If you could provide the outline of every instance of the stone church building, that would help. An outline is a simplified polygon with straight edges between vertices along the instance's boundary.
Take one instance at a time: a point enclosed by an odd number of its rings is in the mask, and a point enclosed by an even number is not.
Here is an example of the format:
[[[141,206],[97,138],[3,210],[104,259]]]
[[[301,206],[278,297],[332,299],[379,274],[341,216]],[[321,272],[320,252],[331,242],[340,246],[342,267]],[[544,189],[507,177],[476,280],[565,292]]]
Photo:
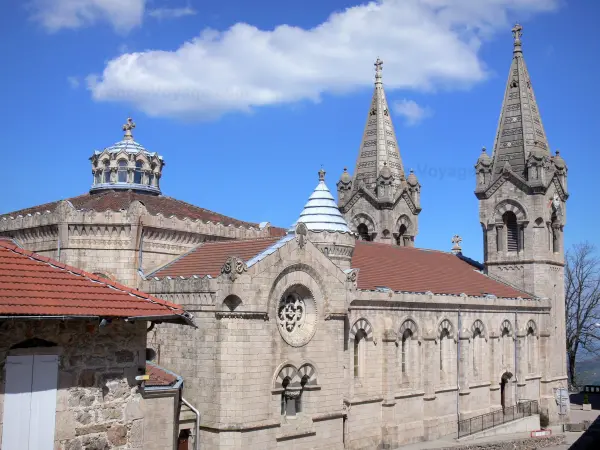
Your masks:
[[[556,398],[566,384],[563,227],[566,223],[567,166],[557,151],[551,154],[521,47],[521,26],[514,29],[513,56],[491,157],[483,150],[476,163],[476,187],[484,245],[483,265],[462,255],[458,236],[454,240],[454,252],[420,249],[417,245],[421,185],[413,172],[406,175],[385,94],[380,59],[375,64],[375,87],[354,172],[344,171],[337,183],[337,203],[327,187],[324,170],[294,225],[289,230],[232,219],[160,194],[165,160],[133,140],[133,121],[126,122],[124,140],[91,155],[93,186],[85,195],[0,216],[0,235],[8,236],[24,247],[181,305],[195,316],[198,329],[161,324],[149,333],[157,363],[184,378],[184,395],[201,413],[199,441],[202,448],[229,449],[237,448],[360,449],[383,448],[457,433],[457,421],[498,410],[526,400],[535,400],[554,424],[565,421],[568,413]],[[193,428],[183,407],[179,427]]]

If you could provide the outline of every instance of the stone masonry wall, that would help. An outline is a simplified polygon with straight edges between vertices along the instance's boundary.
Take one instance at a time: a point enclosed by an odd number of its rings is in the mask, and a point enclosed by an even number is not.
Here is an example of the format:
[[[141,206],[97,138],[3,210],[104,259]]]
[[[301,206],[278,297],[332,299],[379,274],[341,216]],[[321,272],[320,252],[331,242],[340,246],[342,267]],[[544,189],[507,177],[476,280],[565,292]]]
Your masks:
[[[55,448],[61,450],[101,449],[126,448],[141,449],[143,444],[144,424],[144,401],[138,392],[138,387],[135,377],[143,372],[145,364],[146,322],[140,322],[133,324],[116,321],[101,329],[96,322],[75,320],[69,321],[48,320],[32,321],[11,321],[0,321],[0,412],[3,412],[5,381],[4,365],[8,354],[34,354],[40,352],[59,354],[59,366],[56,413]],[[9,350],[14,345],[32,338],[41,339],[55,343],[57,347],[38,349],[33,348]],[[3,420],[0,415],[0,434]]]

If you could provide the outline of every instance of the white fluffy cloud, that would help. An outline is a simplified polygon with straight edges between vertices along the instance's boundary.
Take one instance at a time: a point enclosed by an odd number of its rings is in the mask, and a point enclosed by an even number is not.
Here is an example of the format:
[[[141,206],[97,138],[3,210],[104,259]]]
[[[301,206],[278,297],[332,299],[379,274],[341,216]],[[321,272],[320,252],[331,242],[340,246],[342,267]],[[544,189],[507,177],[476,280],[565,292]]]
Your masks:
[[[32,11],[32,18],[40,23],[50,32],[54,32],[64,28],[73,29],[91,25],[100,22],[109,22],[117,32],[126,32],[142,23],[146,0],[32,0],[29,5]]]
[[[412,126],[417,124],[426,118],[431,116],[432,112],[430,108],[426,107],[422,107],[413,100],[402,99],[404,100],[397,101],[393,105],[393,109],[396,114],[402,116],[408,126]]]
[[[188,6],[187,7],[175,8],[158,8],[148,11],[149,16],[160,20],[165,19],[173,19],[197,14],[196,10]]]
[[[321,94],[346,92],[372,83],[374,59],[379,55],[384,61],[383,80],[388,89],[430,89],[467,86],[483,79],[486,71],[477,54],[482,42],[500,29],[507,42],[507,58],[511,39],[508,17],[513,12],[521,17],[555,8],[558,0],[377,0],[334,13],[323,23],[310,29],[281,25],[268,31],[243,23],[237,23],[225,31],[205,30],[197,37],[183,44],[175,51],[152,50],[125,54],[108,62],[102,73],[88,76],[88,87],[97,101],[124,101],[154,116],[188,116],[200,118],[214,118],[231,111],[251,111],[254,107],[294,102],[302,100],[318,101]]]

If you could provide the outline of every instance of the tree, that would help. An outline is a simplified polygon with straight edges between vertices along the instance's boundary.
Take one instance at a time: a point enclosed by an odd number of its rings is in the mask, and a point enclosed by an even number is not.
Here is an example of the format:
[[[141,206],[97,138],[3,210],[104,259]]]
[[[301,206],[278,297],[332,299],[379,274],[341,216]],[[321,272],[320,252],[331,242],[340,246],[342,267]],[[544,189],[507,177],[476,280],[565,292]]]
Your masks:
[[[600,354],[600,327],[596,326],[600,321],[600,260],[596,255],[596,250],[593,245],[586,242],[574,245],[566,254],[565,280],[566,318],[566,343],[569,366],[569,378],[571,386],[577,386],[577,357],[582,351],[594,354]]]

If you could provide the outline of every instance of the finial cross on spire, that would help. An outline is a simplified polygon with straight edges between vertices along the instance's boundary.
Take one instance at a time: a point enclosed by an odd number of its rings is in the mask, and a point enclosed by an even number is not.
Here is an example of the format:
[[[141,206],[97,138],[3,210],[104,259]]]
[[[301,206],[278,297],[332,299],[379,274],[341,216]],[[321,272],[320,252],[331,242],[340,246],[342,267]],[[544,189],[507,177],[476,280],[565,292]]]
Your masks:
[[[515,44],[520,44],[520,39],[522,35],[522,32],[523,28],[520,24],[516,23],[514,27],[512,29],[513,37],[514,35]]]
[[[129,117],[126,124],[124,124],[122,128],[125,133],[124,138],[127,139],[133,139],[132,133],[131,132],[136,126],[131,117]]]
[[[383,63],[383,61],[378,57],[375,63],[374,63],[376,75],[376,78],[381,78],[381,74]]]

